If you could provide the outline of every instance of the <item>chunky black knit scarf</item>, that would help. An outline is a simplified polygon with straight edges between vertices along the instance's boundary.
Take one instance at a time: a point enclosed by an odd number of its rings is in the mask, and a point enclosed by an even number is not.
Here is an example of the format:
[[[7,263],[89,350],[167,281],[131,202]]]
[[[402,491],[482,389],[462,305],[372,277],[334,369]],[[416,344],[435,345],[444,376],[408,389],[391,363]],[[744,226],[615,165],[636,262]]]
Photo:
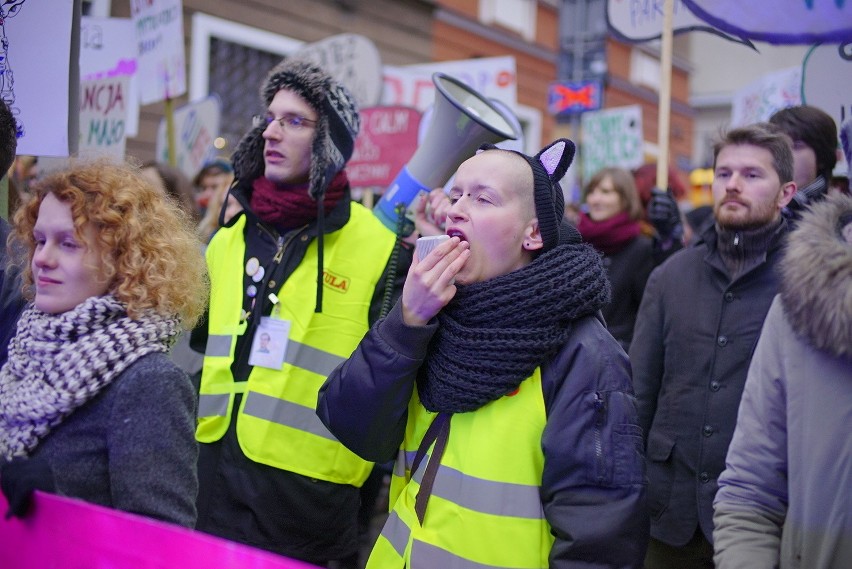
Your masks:
[[[428,411],[457,413],[472,411],[515,390],[535,369],[554,355],[568,341],[574,320],[597,312],[610,299],[610,286],[599,254],[588,244],[560,245],[541,255],[526,267],[488,281],[459,287],[456,296],[438,315],[439,327],[429,346],[429,355],[421,369],[417,384],[421,402]]]
[[[0,371],[0,459],[27,456],[48,433],[76,409],[94,397],[134,362],[148,353],[168,351],[179,331],[179,321],[147,310],[139,320],[130,320],[122,303],[110,295],[90,298],[71,310],[60,314],[47,314],[31,306],[24,311],[18,323],[17,334],[10,343],[9,358]]]

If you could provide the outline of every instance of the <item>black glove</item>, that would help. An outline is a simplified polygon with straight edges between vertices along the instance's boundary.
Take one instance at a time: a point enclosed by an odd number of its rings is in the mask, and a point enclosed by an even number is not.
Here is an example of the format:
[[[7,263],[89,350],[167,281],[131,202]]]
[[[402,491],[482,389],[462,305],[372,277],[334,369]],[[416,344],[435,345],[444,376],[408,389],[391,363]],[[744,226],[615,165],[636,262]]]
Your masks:
[[[25,517],[31,505],[34,490],[56,493],[54,474],[50,466],[45,459],[16,458],[0,466],[0,487],[9,504],[9,508],[5,515],[6,520],[13,516],[20,518]]]
[[[672,194],[671,190],[664,191],[656,187],[652,189],[652,193],[647,212],[649,222],[653,225],[661,241],[680,240],[683,234],[683,227],[679,208],[677,203]]]

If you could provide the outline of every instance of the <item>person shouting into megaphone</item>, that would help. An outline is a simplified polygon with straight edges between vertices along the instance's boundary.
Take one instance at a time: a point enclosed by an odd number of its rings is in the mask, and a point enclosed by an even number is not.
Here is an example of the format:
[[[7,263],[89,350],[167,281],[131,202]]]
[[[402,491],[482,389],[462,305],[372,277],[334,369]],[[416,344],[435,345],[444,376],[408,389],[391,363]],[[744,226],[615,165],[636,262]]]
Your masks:
[[[581,564],[639,569],[649,540],[641,434],[634,402],[627,356],[605,327],[598,313],[611,294],[600,255],[564,219],[564,198],[558,183],[570,165],[575,149],[573,142],[560,138],[533,157],[489,145],[460,165],[449,193],[450,206],[446,218],[446,240],[421,259],[415,255],[401,297],[387,317],[373,326],[349,358],[332,372],[320,391],[317,413],[329,430],[348,448],[366,460],[385,461],[396,457],[390,496],[391,512],[367,563],[367,568],[500,567],[573,567]]]

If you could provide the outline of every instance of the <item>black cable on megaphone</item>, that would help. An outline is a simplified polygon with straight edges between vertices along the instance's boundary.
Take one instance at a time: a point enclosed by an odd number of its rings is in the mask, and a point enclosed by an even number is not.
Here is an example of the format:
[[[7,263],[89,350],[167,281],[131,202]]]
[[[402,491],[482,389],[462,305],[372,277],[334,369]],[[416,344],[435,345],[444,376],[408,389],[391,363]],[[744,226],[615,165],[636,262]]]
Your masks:
[[[427,192],[444,184],[463,161],[473,155],[474,151],[483,144],[516,138],[513,126],[500,110],[488,99],[459,80],[437,71],[432,77],[436,92],[431,122],[422,143],[385,192],[373,210],[376,216],[391,230],[396,231],[399,220],[396,207],[401,204],[406,211],[420,192]],[[414,225],[409,223],[405,235],[411,234]]]

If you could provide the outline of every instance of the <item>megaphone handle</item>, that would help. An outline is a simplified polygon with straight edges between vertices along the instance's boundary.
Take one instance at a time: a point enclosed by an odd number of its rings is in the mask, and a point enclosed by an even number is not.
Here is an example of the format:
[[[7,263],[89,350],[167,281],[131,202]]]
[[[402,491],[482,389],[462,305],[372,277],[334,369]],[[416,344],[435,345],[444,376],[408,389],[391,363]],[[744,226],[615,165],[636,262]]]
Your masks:
[[[395,206],[394,211],[397,215],[396,240],[387,264],[386,279],[384,285],[384,291],[379,318],[384,318],[390,310],[397,275],[399,255],[406,227],[406,222],[410,223],[406,216],[406,205],[399,203]]]

